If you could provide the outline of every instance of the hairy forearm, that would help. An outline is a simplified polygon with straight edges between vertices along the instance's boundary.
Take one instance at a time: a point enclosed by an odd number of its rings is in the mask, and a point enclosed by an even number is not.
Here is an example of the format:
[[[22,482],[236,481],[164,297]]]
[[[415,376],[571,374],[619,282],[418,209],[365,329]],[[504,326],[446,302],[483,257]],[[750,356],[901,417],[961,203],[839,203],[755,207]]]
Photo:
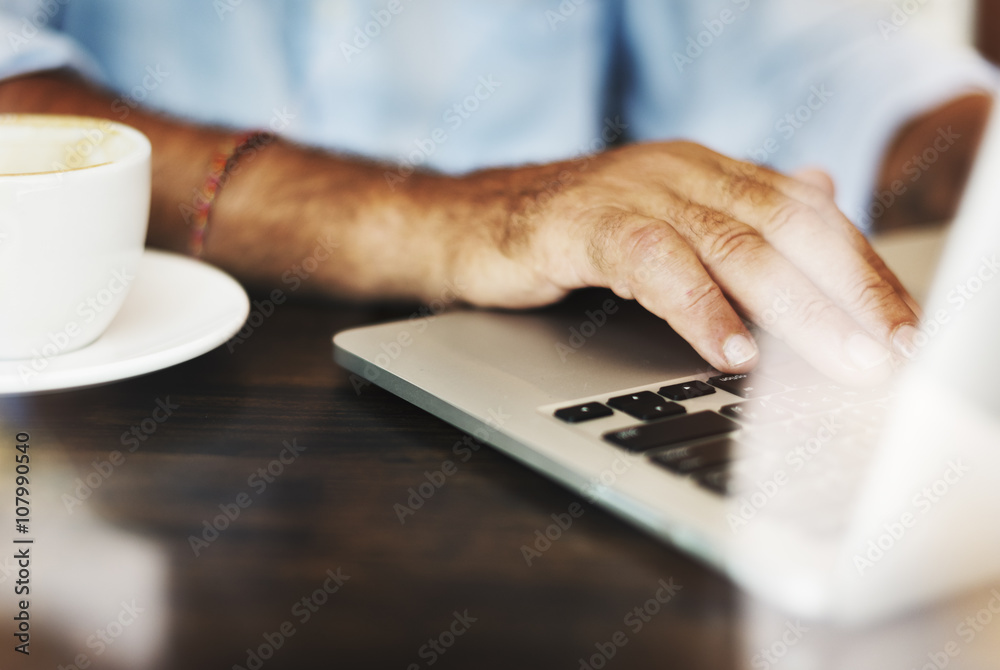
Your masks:
[[[444,208],[421,202],[419,189],[441,191],[441,176],[412,175],[405,188],[389,189],[382,175],[386,168],[360,159],[351,159],[277,140],[244,157],[216,201],[205,249],[205,257],[252,283],[272,284],[296,269],[321,246],[319,269],[310,274],[307,291],[360,299],[385,298],[430,299],[448,279],[443,264],[443,241],[450,213]]]
[[[907,123],[891,142],[880,170],[877,187],[881,201],[874,211],[883,213],[873,223],[878,231],[914,224],[945,221],[954,215],[989,113],[992,99],[984,94],[973,94],[956,99]]]
[[[461,207],[440,208],[431,194],[444,188],[440,177],[414,174],[392,189],[386,183],[383,166],[310,149],[277,139],[244,156],[221,190],[213,206],[210,227],[205,240],[204,258],[252,284],[274,287],[290,272],[306,276],[299,266],[321,246],[318,263],[304,284],[306,290],[356,298],[387,297],[430,299],[449,281],[444,257],[457,243],[455,228],[446,221],[461,212]],[[183,213],[197,202],[198,193],[207,178],[210,161],[233,131],[196,125],[138,109],[130,109],[114,104],[114,97],[64,72],[51,72],[0,82],[0,113],[57,113],[100,117],[128,123],[145,133],[153,145],[153,194],[148,241],[150,245],[185,252],[190,238],[190,227]]]
[[[636,143],[571,161],[475,172],[459,177],[412,173],[277,141],[243,155],[215,202],[204,256],[244,280],[274,286],[296,274],[309,289],[360,298],[400,297],[449,302],[457,298],[478,305],[518,308],[548,304],[576,287],[605,286],[667,320],[711,365],[728,372],[746,372],[760,356],[741,314],[777,334],[826,374],[848,383],[878,383],[889,373],[888,348],[906,353],[916,319],[905,291],[852,224],[836,209],[830,190],[722,156],[691,142]],[[125,120],[147,133],[154,146],[154,200],[150,241],[181,250],[189,236],[181,205],[190,208],[227,131],[198,127],[134,109]],[[0,83],[0,110],[114,115],[111,97],[61,73]]]

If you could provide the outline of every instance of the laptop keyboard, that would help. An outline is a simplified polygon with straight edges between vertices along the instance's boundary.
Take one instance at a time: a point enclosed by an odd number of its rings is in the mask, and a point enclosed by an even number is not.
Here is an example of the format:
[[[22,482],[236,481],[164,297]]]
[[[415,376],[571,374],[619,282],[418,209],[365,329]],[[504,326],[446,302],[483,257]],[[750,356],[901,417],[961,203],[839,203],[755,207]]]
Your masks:
[[[639,422],[600,433],[601,439],[631,453],[640,454],[669,473],[688,478],[711,493],[732,498],[766,491],[769,511],[782,516],[805,519],[823,533],[839,528],[883,425],[890,396],[888,389],[853,389],[826,382],[786,384],[759,374],[732,374],[666,385],[656,392],[645,390],[555,410],[555,417],[570,423],[584,423],[599,430],[602,421],[620,412]],[[690,401],[715,395],[720,403],[717,410],[704,409],[705,403],[689,412]]]

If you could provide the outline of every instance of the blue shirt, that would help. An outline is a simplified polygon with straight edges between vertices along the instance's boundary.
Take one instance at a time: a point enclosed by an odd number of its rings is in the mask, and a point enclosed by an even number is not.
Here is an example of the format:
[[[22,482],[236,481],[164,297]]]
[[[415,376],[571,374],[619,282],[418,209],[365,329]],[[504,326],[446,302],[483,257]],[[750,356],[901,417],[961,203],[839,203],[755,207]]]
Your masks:
[[[124,122],[138,103],[202,123],[245,128],[271,128],[295,140],[343,152],[400,163],[402,175],[412,166],[457,173],[479,168],[561,159],[602,150],[609,141],[686,138],[728,154],[789,170],[810,164],[827,168],[837,180],[839,205],[862,227],[869,221],[864,211],[879,160],[894,131],[909,118],[963,92],[993,86],[993,70],[967,48],[926,44],[910,34],[909,17],[835,1],[767,0],[513,0],[470,2],[447,0],[175,0],[168,3],[127,0],[0,0],[0,78],[68,65],[117,92],[111,113]]]

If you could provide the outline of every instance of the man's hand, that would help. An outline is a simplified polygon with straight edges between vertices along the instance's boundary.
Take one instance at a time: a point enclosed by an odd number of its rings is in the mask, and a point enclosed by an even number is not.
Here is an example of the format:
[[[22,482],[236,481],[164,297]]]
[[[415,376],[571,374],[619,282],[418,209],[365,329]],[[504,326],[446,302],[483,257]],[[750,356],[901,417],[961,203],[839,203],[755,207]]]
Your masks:
[[[418,172],[390,186],[385,177],[393,168],[276,141],[242,163],[215,201],[204,256],[248,283],[279,288],[321,242],[336,253],[294,284],[307,291],[365,299],[410,298],[432,301],[449,285],[463,287],[462,300],[485,306],[524,307],[552,303],[576,287],[606,286],[624,298],[633,298],[667,321],[710,363],[722,371],[747,371],[760,356],[741,314],[783,339],[826,375],[849,382],[874,384],[890,374],[889,351],[912,351],[916,306],[851,223],[837,210],[823,178],[796,179],[726,158],[694,144],[678,142],[630,146],[576,161],[474,173],[460,178]],[[125,120],[147,134],[153,143],[153,198],[149,243],[183,251],[190,233],[181,213],[204,183],[210,160],[227,135],[225,130],[201,127],[136,109]],[[49,112],[115,117],[112,96],[58,71],[0,83],[0,112]]]
[[[634,299],[665,320],[713,366],[727,372],[750,371],[760,354],[740,314],[782,339],[828,377],[855,383],[878,383],[891,373],[890,350],[901,355],[912,348],[917,306],[858,231],[834,204],[831,190],[815,177],[800,180],[727,158],[693,143],[672,142],[624,147],[589,159],[584,171],[572,162],[470,175],[450,191],[483,201],[486,193],[502,200],[507,216],[494,216],[487,227],[476,221],[465,222],[463,235],[455,238],[454,273],[466,288],[463,298],[475,304],[522,308],[554,301],[571,289],[587,286],[609,287],[622,298]]]

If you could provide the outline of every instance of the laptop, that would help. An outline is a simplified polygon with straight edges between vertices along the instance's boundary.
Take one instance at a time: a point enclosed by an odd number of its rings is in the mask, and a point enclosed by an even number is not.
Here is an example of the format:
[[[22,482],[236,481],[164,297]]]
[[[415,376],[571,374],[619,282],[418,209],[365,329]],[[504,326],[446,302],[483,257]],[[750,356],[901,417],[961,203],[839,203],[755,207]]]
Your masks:
[[[819,376],[781,343],[758,331],[762,364],[749,375],[725,375],[710,367],[666,324],[637,305],[602,289],[587,289],[550,308],[518,312],[462,309],[336,333],[333,358],[350,372],[355,385],[376,384],[505,453],[636,526],[712,565],[751,593],[795,616],[858,625],[890,617],[1000,578],[1000,530],[993,513],[1000,508],[1000,348],[1000,193],[1000,106],[996,106],[930,292],[915,359],[902,367],[889,387],[851,389]]]

